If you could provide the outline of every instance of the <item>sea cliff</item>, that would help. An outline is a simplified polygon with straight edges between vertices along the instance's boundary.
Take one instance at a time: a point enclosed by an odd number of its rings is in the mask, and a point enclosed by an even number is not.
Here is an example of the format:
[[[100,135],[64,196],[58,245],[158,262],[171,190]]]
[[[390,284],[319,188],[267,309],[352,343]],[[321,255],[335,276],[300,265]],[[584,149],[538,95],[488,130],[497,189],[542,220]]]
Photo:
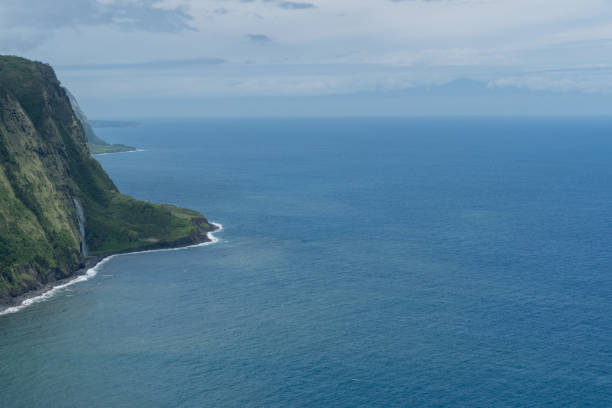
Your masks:
[[[215,229],[201,213],[167,204],[162,205],[136,200],[121,193],[100,165],[91,155],[83,125],[73,109],[68,95],[49,65],[16,57],[0,56],[0,308],[14,304],[25,295],[70,277],[107,254],[187,245],[207,241],[207,233]]]

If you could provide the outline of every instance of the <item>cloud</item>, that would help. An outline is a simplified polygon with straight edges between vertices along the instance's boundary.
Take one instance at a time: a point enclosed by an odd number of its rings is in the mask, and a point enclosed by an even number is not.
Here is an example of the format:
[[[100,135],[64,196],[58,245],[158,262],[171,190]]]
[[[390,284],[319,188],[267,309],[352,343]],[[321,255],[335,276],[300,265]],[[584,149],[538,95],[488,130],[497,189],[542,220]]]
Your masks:
[[[0,48],[26,49],[40,44],[44,39],[57,30],[68,27],[73,28],[91,26],[109,26],[128,31],[142,31],[154,33],[175,33],[187,30],[194,30],[190,23],[193,18],[182,6],[167,8],[160,7],[158,0],[140,0],[136,1],[124,0],[53,0],[52,5],[46,0],[3,0],[0,4]]]
[[[262,0],[263,3],[269,4],[287,10],[300,10],[313,9],[317,8],[315,4],[308,2],[295,1],[279,0]],[[242,3],[252,3],[257,0],[238,0]]]
[[[262,44],[271,42],[271,40],[268,36],[261,34],[248,34],[248,37],[251,41]]]
[[[217,65],[225,63],[226,60],[218,58],[211,58],[204,57],[200,58],[167,60],[159,60],[131,63],[103,64],[62,65],[57,66],[56,68],[63,71],[84,71],[107,70],[133,70],[158,69],[162,70],[180,68],[191,68],[210,65]]]
[[[149,92],[161,101],[167,95],[157,89],[168,87],[168,93],[216,96],[230,94],[237,98],[243,95],[271,96],[346,94],[370,91],[385,92],[448,82],[458,78],[472,78],[489,85],[482,93],[542,92],[557,95],[590,95],[594,92],[612,92],[612,71],[600,67],[612,67],[612,54],[603,52],[612,42],[612,0],[346,0],[0,0],[0,52],[9,52],[52,63],[77,92],[88,94],[91,101],[98,94],[116,95],[118,99]],[[447,93],[456,88],[456,84],[439,89]]]
[[[317,7],[314,4],[305,2],[299,2],[283,1],[279,3],[278,2],[278,7],[285,9],[291,10],[295,10],[312,9]]]

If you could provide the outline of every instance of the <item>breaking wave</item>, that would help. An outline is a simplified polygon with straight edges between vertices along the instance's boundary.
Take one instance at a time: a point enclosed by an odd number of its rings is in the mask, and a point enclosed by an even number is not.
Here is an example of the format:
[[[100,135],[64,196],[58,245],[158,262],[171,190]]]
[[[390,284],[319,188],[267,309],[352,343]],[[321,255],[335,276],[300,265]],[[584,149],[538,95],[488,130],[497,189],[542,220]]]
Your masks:
[[[189,248],[211,245],[220,241],[212,232],[208,232],[207,236],[210,241],[183,247],[158,249],[142,251],[138,251],[120,254],[111,255],[103,259],[93,267],[88,269],[85,273],[74,278],[66,282],[53,287],[39,295],[23,300],[21,304],[4,309],[0,311],[0,316],[15,313],[33,304],[42,302],[49,299],[62,290],[77,283],[88,281],[96,276],[104,264],[114,257],[139,253],[170,251],[183,250]],[[214,233],[223,231],[223,224],[211,222],[211,224],[217,227]]]

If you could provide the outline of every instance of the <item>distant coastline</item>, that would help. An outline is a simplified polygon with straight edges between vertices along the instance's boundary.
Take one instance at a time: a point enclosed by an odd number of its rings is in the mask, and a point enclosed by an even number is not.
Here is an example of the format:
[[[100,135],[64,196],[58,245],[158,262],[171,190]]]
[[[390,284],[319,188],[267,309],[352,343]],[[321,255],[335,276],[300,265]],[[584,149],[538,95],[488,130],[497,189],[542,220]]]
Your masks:
[[[103,152],[105,151],[99,152],[95,151],[97,152],[92,151],[91,154],[93,155],[100,156],[110,154],[123,153],[127,153],[142,152],[146,151],[145,149],[141,149],[133,148],[134,149],[126,150],[111,151]]]
[[[89,143],[89,148],[92,155],[108,154],[113,153],[134,152],[139,151],[143,151],[137,148],[121,144],[107,144],[101,145],[97,144]]]
[[[140,151],[136,148],[122,144],[110,144],[96,136],[94,138],[90,138],[89,143],[90,150],[93,155],[105,154]],[[93,128],[128,128],[141,126],[142,124],[138,122],[132,121],[99,120],[87,120],[86,128],[87,126],[93,134]]]

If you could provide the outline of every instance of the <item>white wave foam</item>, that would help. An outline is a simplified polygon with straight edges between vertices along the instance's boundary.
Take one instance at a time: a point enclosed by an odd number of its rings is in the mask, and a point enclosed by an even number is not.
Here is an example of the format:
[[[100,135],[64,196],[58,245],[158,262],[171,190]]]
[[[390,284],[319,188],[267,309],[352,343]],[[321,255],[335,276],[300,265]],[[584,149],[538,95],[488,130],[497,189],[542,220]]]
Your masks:
[[[134,149],[136,150],[122,151],[115,152],[101,153],[93,153],[91,154],[97,156],[113,154],[128,153],[143,152],[147,150],[143,149]]]
[[[87,281],[95,277],[103,265],[111,259],[118,256],[145,253],[150,252],[173,251],[210,245],[214,244],[220,241],[219,238],[215,237],[212,232],[208,232],[207,236],[210,241],[183,247],[159,249],[143,251],[137,251],[128,253],[111,255],[103,259],[93,267],[87,270],[85,274],[76,277],[65,283],[53,287],[40,295],[25,299],[22,303],[16,306],[10,307],[4,310],[0,311],[0,316],[15,313],[33,304],[45,301],[51,298],[60,291],[77,283]],[[215,233],[223,231],[223,225],[219,223],[210,223],[218,228]]]

